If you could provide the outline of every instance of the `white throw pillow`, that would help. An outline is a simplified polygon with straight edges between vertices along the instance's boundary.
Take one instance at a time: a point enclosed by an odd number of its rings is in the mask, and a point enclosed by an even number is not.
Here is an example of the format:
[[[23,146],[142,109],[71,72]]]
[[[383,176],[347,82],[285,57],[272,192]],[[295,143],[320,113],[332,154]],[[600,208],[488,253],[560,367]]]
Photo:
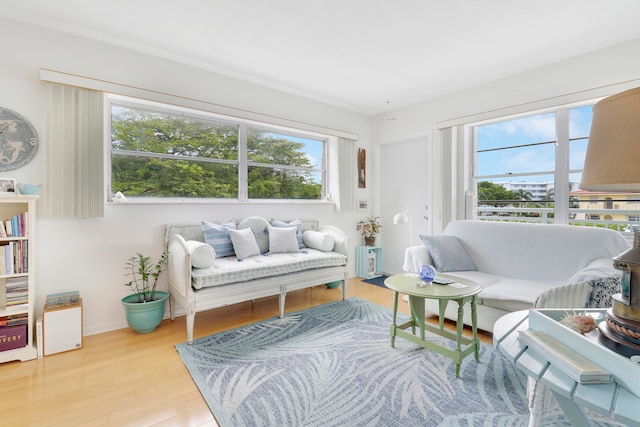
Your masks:
[[[272,218],[271,221],[271,226],[278,227],[287,227],[294,226],[297,228],[297,232],[296,236],[298,243],[299,248],[301,249],[305,247],[302,236],[303,233],[302,228],[303,224],[301,219],[298,219],[288,222]]]
[[[335,243],[335,239],[332,235],[312,230],[308,230],[303,233],[303,240],[305,245],[310,248],[322,251],[328,252],[333,250]]]
[[[269,243],[268,230],[269,222],[265,219],[261,217],[255,216],[250,216],[240,221],[236,229],[241,229],[250,228],[252,231],[260,252],[261,254],[268,252],[269,248]]]
[[[209,267],[214,264],[215,258],[215,252],[213,248],[209,244],[197,241],[191,240],[185,242],[186,246],[191,254],[191,263],[192,267],[197,268],[205,268]]]
[[[467,253],[457,237],[444,235],[436,236],[432,236],[420,235],[419,237],[423,242],[429,254],[434,262],[436,268],[439,272],[460,271],[472,271],[477,269],[472,260]]]
[[[245,228],[238,230],[229,230],[229,234],[233,245],[236,256],[239,260],[251,256],[258,255],[260,254],[260,250],[256,241],[255,237],[251,228]]]
[[[296,236],[297,230],[295,226],[291,227],[275,227],[269,226],[268,230],[269,238],[269,253],[290,253],[299,252],[299,248],[297,238]]]

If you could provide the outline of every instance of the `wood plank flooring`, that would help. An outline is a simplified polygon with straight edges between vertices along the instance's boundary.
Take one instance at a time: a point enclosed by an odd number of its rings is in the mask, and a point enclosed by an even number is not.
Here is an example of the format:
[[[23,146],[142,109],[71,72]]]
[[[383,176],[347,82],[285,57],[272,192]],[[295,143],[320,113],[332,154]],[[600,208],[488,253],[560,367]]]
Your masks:
[[[82,349],[62,353],[31,361],[0,364],[0,425],[20,426],[218,426],[173,345],[186,341],[185,317],[181,316],[172,321],[166,319],[153,333],[140,335],[127,328],[85,337]],[[198,338],[272,317],[278,314],[277,297],[271,297],[196,314],[194,337]],[[287,294],[286,312],[292,312],[342,299],[342,290],[320,286]],[[351,278],[348,287],[348,296],[355,296],[392,309],[392,291],[362,282],[359,278]],[[480,340],[491,345],[491,334],[480,331]],[[408,314],[408,305],[400,301],[399,310]]]

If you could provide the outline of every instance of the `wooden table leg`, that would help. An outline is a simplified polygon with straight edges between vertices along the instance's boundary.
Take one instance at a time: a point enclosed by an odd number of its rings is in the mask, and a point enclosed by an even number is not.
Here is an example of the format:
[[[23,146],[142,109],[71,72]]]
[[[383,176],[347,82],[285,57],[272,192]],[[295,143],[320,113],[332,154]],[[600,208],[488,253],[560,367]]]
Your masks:
[[[444,299],[442,299],[438,301],[439,307],[439,324],[440,330],[444,330],[444,325],[445,313],[448,302],[448,300]]]
[[[393,318],[390,332],[391,342],[391,347],[393,348],[395,344],[395,340],[397,327],[397,319],[398,297],[398,292],[394,292],[393,314]]]
[[[464,303],[464,299],[459,299],[455,301],[458,303],[458,312],[456,326],[456,346],[454,362],[455,366],[455,376],[459,377],[460,368],[461,362],[461,341],[463,330],[463,321]]]
[[[478,338],[477,329],[477,314],[476,299],[476,295],[473,295],[471,299],[471,314],[472,328],[473,344],[475,348],[474,353],[476,362],[479,362],[479,347],[480,347]]]
[[[418,324],[420,332],[420,337],[423,341],[425,337],[425,302],[424,298],[409,295],[409,304],[411,309],[412,319],[412,325]],[[415,328],[416,327],[412,326],[412,330],[415,335]]]

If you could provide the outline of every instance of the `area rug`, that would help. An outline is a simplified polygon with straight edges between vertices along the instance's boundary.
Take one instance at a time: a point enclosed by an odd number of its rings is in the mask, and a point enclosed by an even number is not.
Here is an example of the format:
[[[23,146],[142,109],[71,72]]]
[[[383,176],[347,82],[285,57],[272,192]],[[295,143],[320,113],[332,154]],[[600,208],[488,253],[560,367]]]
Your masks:
[[[479,364],[470,356],[463,361],[459,378],[454,377],[452,360],[398,338],[394,349],[390,346],[389,329],[392,317],[391,310],[355,298],[302,311],[196,340],[191,344],[177,344],[176,348],[220,426],[523,426],[527,426],[528,414],[525,393],[526,377],[489,345],[481,345]],[[570,426],[561,416],[545,418],[543,426]]]
[[[374,278],[370,279],[362,280],[363,282],[375,285],[381,287],[386,288],[384,281],[388,276],[384,275]]]

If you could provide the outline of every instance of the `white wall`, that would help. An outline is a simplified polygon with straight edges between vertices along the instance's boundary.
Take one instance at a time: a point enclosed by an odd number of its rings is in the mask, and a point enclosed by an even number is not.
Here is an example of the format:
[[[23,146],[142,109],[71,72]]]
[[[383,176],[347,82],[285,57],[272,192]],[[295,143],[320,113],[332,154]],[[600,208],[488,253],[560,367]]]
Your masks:
[[[0,38],[5,42],[5,54],[0,59],[0,106],[17,111],[32,122],[40,136],[40,147],[33,161],[18,170],[0,173],[0,177],[44,185],[44,148],[47,143],[43,88],[38,76],[38,68],[45,68],[87,76],[203,100],[223,105],[359,134],[358,146],[369,148],[371,141],[368,119],[359,114],[225,77],[216,74],[100,43],[81,39],[0,18]],[[37,224],[36,272],[38,293],[35,311],[40,312],[47,294],[78,289],[84,301],[84,330],[86,335],[127,326],[119,300],[129,292],[124,285],[124,262],[138,251],[155,257],[162,251],[164,223],[199,223],[200,219],[224,220],[230,217],[241,219],[252,214],[285,219],[316,218],[324,224],[336,225],[350,235],[353,249],[360,239],[355,230],[357,219],[370,212],[335,212],[333,205],[303,204],[252,204],[224,203],[192,205],[111,205],[106,207],[105,218],[77,220],[72,219],[58,220],[39,218]],[[373,188],[369,186],[361,195],[374,201]],[[368,150],[370,166],[374,159],[373,150]],[[39,212],[46,201],[42,197],[38,202]],[[166,288],[166,275],[163,274],[161,287]],[[352,258],[350,268],[353,276],[355,269]]]
[[[542,104],[562,104],[591,98],[586,92],[601,87],[598,91],[603,97],[630,88],[640,86],[640,38],[636,40],[587,54],[452,94],[393,111],[396,121],[380,121],[381,116],[370,119],[377,144],[381,145],[410,140],[433,131],[434,154],[431,172],[433,208],[431,209],[432,231],[436,234],[440,226],[442,206],[437,187],[443,178],[438,172],[449,169],[450,165],[440,165],[441,139],[438,122],[512,107],[531,103],[530,109],[537,108]],[[410,186],[401,192],[407,199],[425,191],[423,184],[413,180]],[[383,239],[385,253],[401,253],[405,248],[391,239]],[[397,263],[395,257],[385,262],[385,270],[394,273],[400,272],[402,265]],[[385,161],[378,157],[378,167]]]
[[[37,69],[49,68],[204,100],[229,106],[360,134],[359,146],[367,149],[367,189],[356,189],[356,197],[369,200],[369,212],[335,212],[332,205],[287,204],[283,205],[256,204],[174,205],[119,205],[107,206],[104,218],[87,220],[38,220],[37,274],[38,278],[37,310],[41,308],[48,293],[79,289],[85,304],[85,333],[90,334],[126,326],[119,298],[127,294],[123,284],[124,263],[129,256],[138,251],[155,256],[161,251],[164,223],[197,223],[200,219],[223,220],[229,217],[240,218],[255,214],[293,219],[298,217],[317,218],[323,223],[337,225],[350,235],[352,251],[363,240],[355,231],[356,221],[370,214],[380,215],[382,203],[380,147],[375,145],[408,141],[422,138],[425,144],[432,143],[431,175],[433,204],[430,208],[435,233],[440,210],[437,183],[441,181],[439,171],[448,165],[440,165],[440,135],[436,130],[438,121],[581,91],[624,81],[640,78],[640,40],[624,44],[395,111],[396,122],[380,122],[379,117],[367,118],[359,114],[131,51],[6,20],[0,19],[0,35],[5,43],[5,54],[0,59],[0,106],[17,111],[31,121],[40,135],[40,150],[32,162],[18,170],[0,173],[0,178],[15,178],[19,181],[44,184],[44,146],[46,142],[44,97]],[[406,245],[385,239],[386,228],[380,239],[386,253],[402,253]],[[422,180],[415,180],[402,193],[403,198],[425,190]],[[391,272],[401,271],[400,256],[384,267]],[[353,276],[355,270],[352,257],[350,268]],[[392,218],[382,218],[385,223],[392,222]]]

